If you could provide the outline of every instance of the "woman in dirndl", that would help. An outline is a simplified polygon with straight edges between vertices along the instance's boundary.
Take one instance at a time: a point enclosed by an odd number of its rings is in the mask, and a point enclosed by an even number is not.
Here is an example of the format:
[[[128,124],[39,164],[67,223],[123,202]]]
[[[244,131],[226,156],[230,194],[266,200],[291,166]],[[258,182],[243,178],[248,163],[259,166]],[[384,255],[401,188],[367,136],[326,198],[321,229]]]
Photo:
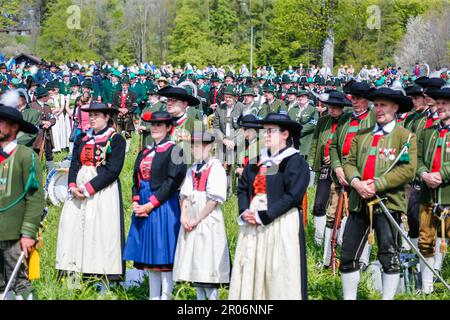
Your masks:
[[[238,221],[240,228],[231,279],[229,294],[229,299],[237,300],[268,299],[307,299],[306,286],[306,251],[303,225],[300,210],[303,197],[309,182],[309,168],[305,160],[299,153],[299,137],[301,128],[300,124],[289,119],[287,114],[270,113],[263,119],[256,122],[263,124],[265,148],[261,150],[259,163],[246,165],[238,184],[238,195],[239,217]]]
[[[224,218],[220,206],[226,199],[227,189],[226,172],[218,159],[211,157],[211,150],[213,146],[214,136],[208,132],[195,132],[191,135],[192,151],[195,161],[192,167],[187,173],[180,194],[182,201],[181,223],[182,227],[179,234],[174,265],[174,281],[183,281],[192,282],[196,288],[198,300],[218,300],[218,287],[222,284],[228,284],[230,276],[230,260],[226,234]]]
[[[124,252],[124,260],[134,261],[135,268],[149,271],[149,300],[171,300],[173,285],[172,274],[175,252],[180,226],[180,218],[179,189],[185,177],[186,169],[181,148],[168,138],[173,126],[173,119],[167,111],[157,111],[152,113],[147,113],[142,116],[143,120],[151,123],[151,134],[154,141],[139,153],[135,163],[132,192],[133,209],[132,220]]]
[[[119,176],[123,166],[125,155],[125,141],[121,135],[116,133],[111,118],[118,110],[108,107],[104,104],[95,102],[83,111],[89,114],[91,128],[86,132],[79,135],[75,141],[68,179],[70,197],[64,204],[59,223],[56,256],[56,268],[64,273],[75,274],[71,279],[77,279],[80,273],[84,276],[98,278],[103,280],[114,281],[123,279],[124,267],[122,252],[124,241],[124,229],[121,190]]]

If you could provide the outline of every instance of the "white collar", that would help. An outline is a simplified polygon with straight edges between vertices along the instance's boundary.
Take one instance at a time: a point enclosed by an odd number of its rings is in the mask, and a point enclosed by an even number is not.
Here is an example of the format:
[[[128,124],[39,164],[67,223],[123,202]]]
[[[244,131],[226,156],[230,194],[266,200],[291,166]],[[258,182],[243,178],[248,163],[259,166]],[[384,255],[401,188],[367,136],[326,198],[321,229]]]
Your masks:
[[[377,123],[372,131],[377,134],[383,134],[381,133],[387,134],[391,133],[395,128],[396,127],[396,123],[395,118],[394,120],[383,126]]]
[[[358,114],[356,114],[353,110],[352,114],[356,117],[358,117],[366,113],[367,111],[368,113],[368,109]]]
[[[10,154],[17,146],[17,139],[16,139],[12,141],[5,147],[3,149],[4,152]]]
[[[288,147],[280,153],[277,154],[273,156],[269,156],[267,148],[263,148],[261,151],[261,163],[268,167],[269,167],[274,164],[279,165],[283,159],[293,155],[294,154],[299,152],[298,150],[292,147]]]

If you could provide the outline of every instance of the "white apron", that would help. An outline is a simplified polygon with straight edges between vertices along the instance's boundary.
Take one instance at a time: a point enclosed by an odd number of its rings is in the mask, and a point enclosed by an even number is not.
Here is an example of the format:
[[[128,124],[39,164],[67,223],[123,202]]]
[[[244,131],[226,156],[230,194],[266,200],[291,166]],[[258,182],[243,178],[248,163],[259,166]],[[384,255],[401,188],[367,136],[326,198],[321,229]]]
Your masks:
[[[120,210],[120,199],[118,182],[116,181],[107,187],[84,200],[73,198],[65,202],[60,218],[56,254],[56,269],[83,273],[87,274],[116,275],[122,274],[122,256]],[[77,176],[77,185],[82,186],[97,175],[96,168],[92,166],[82,166]]]
[[[183,281],[207,283],[229,283],[230,275],[230,258],[227,241],[224,219],[220,206],[218,206],[190,232],[185,232],[182,225],[180,229],[175,256],[173,274],[174,281]],[[188,217],[196,217],[204,207],[208,199],[205,191],[194,190],[191,197],[186,198],[186,208]]]
[[[229,292],[229,300],[287,300],[301,299],[301,275],[299,231],[300,225],[298,209],[292,209],[266,226],[246,224],[240,228],[233,267]],[[267,195],[258,193],[252,200],[249,209],[253,212],[260,210],[267,210]]]

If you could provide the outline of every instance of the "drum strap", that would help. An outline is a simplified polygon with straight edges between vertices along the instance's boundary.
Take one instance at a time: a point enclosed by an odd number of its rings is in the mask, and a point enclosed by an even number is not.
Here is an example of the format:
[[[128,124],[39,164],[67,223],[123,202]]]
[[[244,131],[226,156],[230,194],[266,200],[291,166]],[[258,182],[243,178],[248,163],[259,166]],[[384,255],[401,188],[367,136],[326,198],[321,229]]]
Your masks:
[[[30,190],[37,190],[39,187],[39,182],[36,177],[35,155],[34,151],[33,153],[32,151],[32,163],[29,170],[29,176],[27,181],[25,187],[23,194],[11,204],[3,208],[0,208],[0,213],[4,212],[10,209],[19,203],[26,195]]]

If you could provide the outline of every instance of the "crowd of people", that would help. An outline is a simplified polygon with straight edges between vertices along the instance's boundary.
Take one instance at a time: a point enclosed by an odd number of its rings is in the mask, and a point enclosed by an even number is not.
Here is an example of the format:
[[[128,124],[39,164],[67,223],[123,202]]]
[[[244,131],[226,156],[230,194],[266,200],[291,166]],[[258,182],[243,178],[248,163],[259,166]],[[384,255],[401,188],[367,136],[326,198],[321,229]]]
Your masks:
[[[449,206],[450,166],[450,86],[445,68],[425,75],[416,65],[411,78],[392,66],[383,71],[365,66],[356,76],[352,67],[341,66],[336,77],[326,67],[290,68],[278,74],[272,68],[260,67],[253,76],[243,64],[238,72],[210,66],[202,69],[189,65],[184,68],[149,64],[113,67],[105,63],[69,63],[59,66],[43,61],[38,65],[0,66],[1,89],[0,104],[0,211],[0,289],[11,279],[15,264],[24,252],[26,260],[34,252],[41,216],[45,206],[40,160],[44,155],[48,173],[53,167],[53,153],[67,150],[71,161],[68,176],[68,194],[59,219],[55,267],[73,290],[79,288],[79,281],[87,277],[108,283],[123,280],[126,261],[132,261],[135,268],[148,271],[150,300],[171,300],[174,282],[191,282],[196,289],[198,299],[217,299],[220,285],[229,285],[229,299],[307,299],[306,244],[304,229],[307,214],[314,217],[315,245],[323,249],[323,260],[317,267],[324,272],[340,270],[344,299],[356,299],[359,279],[369,265],[372,246],[377,241],[377,256],[383,270],[382,298],[387,300],[394,299],[400,279],[400,252],[418,249],[424,257],[420,264],[422,292],[429,295],[434,289],[433,275],[440,272],[450,232]],[[130,149],[132,135],[139,135],[139,148],[133,171],[131,226],[125,231],[122,189],[119,177]],[[239,233],[232,266],[221,205],[235,192],[238,198],[236,217]],[[32,287],[23,263],[12,288],[17,299],[32,299]],[[414,247],[409,246],[388,218],[389,213],[406,232]],[[313,184],[316,189],[312,213],[308,210],[306,189]]]

